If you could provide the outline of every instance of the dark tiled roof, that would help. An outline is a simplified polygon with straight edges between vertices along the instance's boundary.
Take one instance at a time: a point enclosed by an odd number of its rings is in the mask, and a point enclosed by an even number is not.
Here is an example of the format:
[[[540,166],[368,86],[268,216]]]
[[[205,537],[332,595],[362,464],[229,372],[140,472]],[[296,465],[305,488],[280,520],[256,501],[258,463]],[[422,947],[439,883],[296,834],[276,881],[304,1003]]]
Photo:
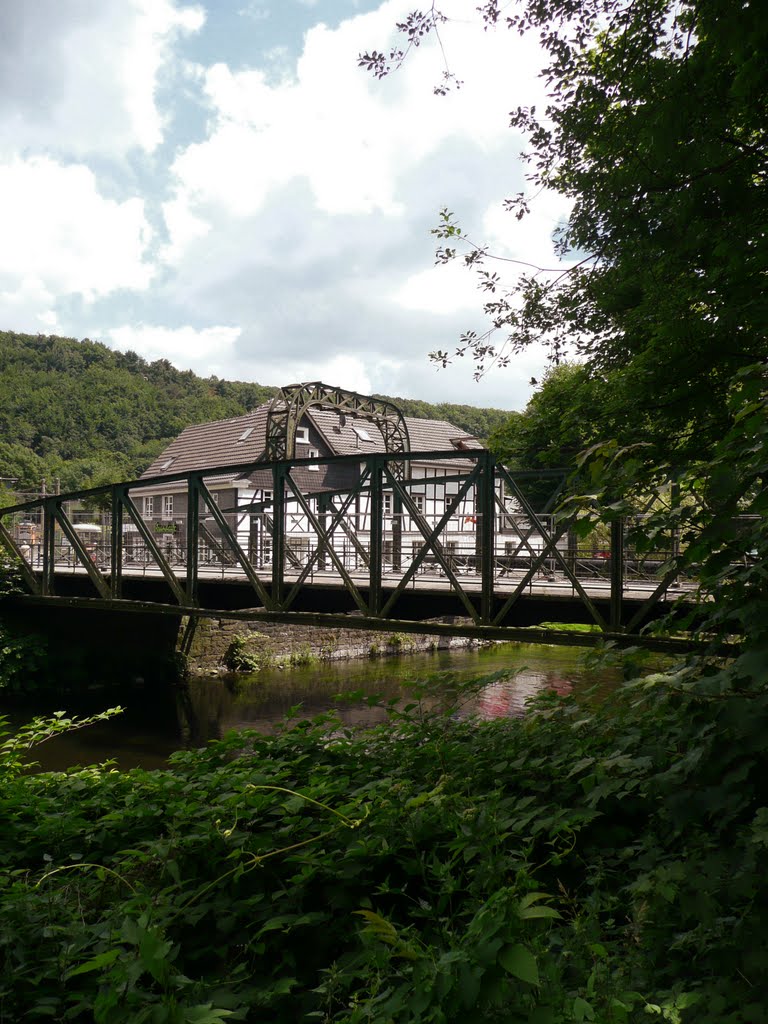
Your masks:
[[[263,455],[268,405],[264,405],[242,416],[187,427],[143,473],[142,478],[251,461],[258,461]],[[249,427],[252,431],[243,441],[239,440]],[[170,465],[165,465],[172,458]]]
[[[142,478],[213,468],[224,465],[264,460],[268,403],[242,416],[187,427],[143,473]],[[363,456],[369,452],[385,452],[384,438],[375,423],[348,415],[342,419],[334,410],[314,408],[306,415],[310,425],[328,444],[319,446],[321,454]],[[406,418],[412,452],[460,449],[482,449],[482,445],[470,435],[446,421]],[[208,485],[231,483],[238,477],[234,474],[219,474],[207,480]],[[258,472],[246,474],[255,485],[268,486],[260,480],[266,473]],[[296,458],[309,456],[308,447],[299,443],[296,450]],[[309,478],[317,481],[316,475]],[[242,435],[249,430],[248,437]]]

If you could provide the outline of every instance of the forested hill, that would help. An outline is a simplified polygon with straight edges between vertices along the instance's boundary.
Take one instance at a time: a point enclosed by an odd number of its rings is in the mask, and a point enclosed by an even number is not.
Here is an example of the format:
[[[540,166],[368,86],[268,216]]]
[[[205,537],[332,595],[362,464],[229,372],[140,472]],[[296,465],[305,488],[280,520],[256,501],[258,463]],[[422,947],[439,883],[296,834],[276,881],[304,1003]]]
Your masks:
[[[16,478],[19,490],[38,490],[44,477],[50,487],[58,477],[63,491],[136,477],[175,435],[189,424],[239,415],[271,398],[278,389],[253,383],[199,377],[190,371],[179,371],[165,359],[149,363],[133,352],[117,352],[98,342],[0,332],[0,477]],[[420,401],[392,399],[411,417],[446,419],[482,438],[506,420],[508,412],[448,404],[432,405]]]

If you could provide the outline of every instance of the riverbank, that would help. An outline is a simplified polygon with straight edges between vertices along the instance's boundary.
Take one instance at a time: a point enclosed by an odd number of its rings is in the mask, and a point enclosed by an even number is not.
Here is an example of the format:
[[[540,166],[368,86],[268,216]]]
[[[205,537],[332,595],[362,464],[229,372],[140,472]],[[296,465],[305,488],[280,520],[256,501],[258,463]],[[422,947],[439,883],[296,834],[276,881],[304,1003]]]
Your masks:
[[[323,662],[345,661],[457,649],[491,646],[495,641],[476,640],[455,636],[436,636],[395,632],[375,632],[353,628],[333,629],[301,624],[200,618],[193,623],[187,618],[180,623],[177,651],[186,676],[221,674],[227,672],[253,672],[268,668],[293,667]],[[443,617],[434,621],[451,625],[469,625],[470,619],[459,617]]]

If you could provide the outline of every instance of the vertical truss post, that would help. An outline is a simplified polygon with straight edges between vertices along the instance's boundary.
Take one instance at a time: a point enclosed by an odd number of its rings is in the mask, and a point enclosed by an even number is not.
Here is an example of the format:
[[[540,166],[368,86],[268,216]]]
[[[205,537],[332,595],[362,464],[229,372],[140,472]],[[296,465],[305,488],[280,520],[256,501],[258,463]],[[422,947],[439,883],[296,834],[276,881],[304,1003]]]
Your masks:
[[[318,520],[325,535],[329,528],[329,522],[330,500],[328,495],[321,493],[318,497]],[[327,546],[324,540],[320,540],[317,560],[318,568],[320,571],[328,569]]]
[[[611,536],[610,627],[613,632],[621,630],[623,603],[624,577],[624,518],[619,518],[612,521],[610,526]]]
[[[198,571],[199,559],[200,509],[200,474],[191,474],[188,478],[187,501],[186,573],[186,597],[189,605],[197,605],[199,601],[199,575]]]
[[[112,599],[119,599],[122,595],[123,551],[123,488],[115,484],[111,489],[111,567],[110,590]]]
[[[675,526],[671,532],[671,556],[676,566],[680,555],[680,532],[679,527]],[[673,515],[673,523],[678,521],[674,515],[674,511],[679,503],[680,497],[680,486],[678,482],[672,482],[670,492],[670,504]]]
[[[481,455],[481,470],[478,482],[477,521],[476,527],[479,562],[481,577],[481,623],[490,624],[493,618],[494,566],[495,469],[495,458],[489,453]]]
[[[381,459],[373,456],[368,464],[370,468],[370,541],[369,564],[369,613],[373,616],[377,616],[381,608],[381,593],[383,546],[383,497],[382,490],[383,468]]]
[[[46,500],[43,504],[42,568],[42,595],[47,596],[54,594],[55,546],[56,498]]]
[[[273,506],[272,529],[272,602],[275,610],[281,609],[284,601],[284,574],[286,550],[285,536],[286,518],[286,499],[285,478],[290,468],[284,463],[277,463],[273,468]]]
[[[403,514],[403,502],[398,492],[393,493],[392,510],[393,514],[392,527],[392,564],[393,570],[397,573],[402,572],[402,536]]]

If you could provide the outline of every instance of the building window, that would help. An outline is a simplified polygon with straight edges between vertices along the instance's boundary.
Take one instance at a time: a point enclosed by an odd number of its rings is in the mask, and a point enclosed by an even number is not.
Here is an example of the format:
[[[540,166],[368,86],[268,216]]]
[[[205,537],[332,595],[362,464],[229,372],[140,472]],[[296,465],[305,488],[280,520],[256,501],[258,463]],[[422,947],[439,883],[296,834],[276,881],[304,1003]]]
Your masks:
[[[273,494],[272,490],[264,489],[262,492],[262,501],[271,503],[273,499]]]
[[[297,443],[308,444],[309,442],[309,431],[308,427],[297,427],[296,432],[295,439]]]
[[[238,443],[244,442],[253,432],[255,428],[252,426],[245,429],[238,438]]]
[[[210,492],[214,504],[219,505],[219,492]]]
[[[412,496],[417,510],[422,515],[424,511],[424,495],[417,494]]]
[[[172,516],[173,514],[173,495],[166,495],[163,499],[163,513],[165,517]]]
[[[368,442],[372,441],[371,437],[367,430],[362,427],[357,425],[353,425],[353,430],[359,439]]]
[[[170,457],[163,462],[160,466],[160,469],[164,471],[170,467],[174,461],[174,457]]]
[[[309,448],[307,454],[307,458],[315,458],[319,456],[319,450]],[[320,467],[318,463],[312,463],[307,468],[312,471],[319,471]]]
[[[148,496],[144,498],[144,516],[151,516],[154,512],[154,496]]]
[[[392,495],[387,493],[383,494],[383,511],[385,515],[390,515],[392,512]]]

